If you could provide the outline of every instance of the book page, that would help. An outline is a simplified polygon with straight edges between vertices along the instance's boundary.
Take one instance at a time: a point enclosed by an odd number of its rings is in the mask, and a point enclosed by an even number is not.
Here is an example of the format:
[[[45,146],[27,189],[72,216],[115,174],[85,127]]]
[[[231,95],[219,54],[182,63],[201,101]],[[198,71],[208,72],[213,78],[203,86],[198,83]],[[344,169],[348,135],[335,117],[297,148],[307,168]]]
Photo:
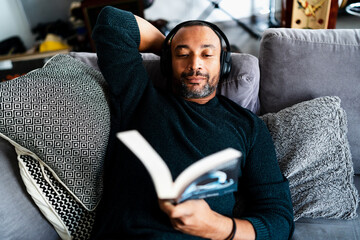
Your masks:
[[[160,199],[172,198],[174,197],[173,188],[173,180],[170,171],[165,163],[155,150],[151,146],[139,132],[135,130],[131,130],[133,131],[129,131],[118,133],[117,136],[139,159],[145,166],[149,173],[151,177],[155,187],[157,194]]]

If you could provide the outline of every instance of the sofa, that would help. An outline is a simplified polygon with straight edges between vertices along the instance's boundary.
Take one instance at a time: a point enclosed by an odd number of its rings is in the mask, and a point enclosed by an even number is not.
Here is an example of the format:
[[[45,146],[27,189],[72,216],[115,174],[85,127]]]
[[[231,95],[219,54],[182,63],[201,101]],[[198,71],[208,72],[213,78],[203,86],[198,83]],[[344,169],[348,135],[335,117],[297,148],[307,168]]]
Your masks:
[[[267,125],[273,137],[281,171],[289,179],[294,208],[295,230],[292,239],[360,239],[359,197],[360,183],[360,85],[360,30],[301,30],[281,29],[267,29],[262,36],[259,56],[232,52],[233,67],[229,77],[219,87],[219,93],[227,96],[237,103],[259,115]],[[88,239],[96,213],[96,207],[101,196],[101,183],[102,165],[109,128],[109,109],[107,104],[106,85],[98,68],[95,53],[72,53],[53,57],[42,69],[37,69],[24,76],[0,84],[0,239]],[[160,73],[158,56],[143,53],[144,64],[150,77],[159,88],[164,87],[164,80]]]

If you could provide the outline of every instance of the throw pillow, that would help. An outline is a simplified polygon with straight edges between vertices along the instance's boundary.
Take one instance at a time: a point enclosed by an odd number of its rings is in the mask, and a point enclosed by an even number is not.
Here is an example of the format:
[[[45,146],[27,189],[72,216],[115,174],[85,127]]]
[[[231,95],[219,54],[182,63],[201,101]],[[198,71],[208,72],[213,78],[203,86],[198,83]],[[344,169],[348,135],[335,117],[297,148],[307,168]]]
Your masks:
[[[105,92],[106,85],[101,73],[85,64],[67,55],[56,55],[47,62],[43,67],[11,81],[0,83],[0,136],[7,140],[15,146],[22,171],[22,176],[28,190],[37,205],[62,237],[69,233],[73,237],[86,230],[82,228],[70,228],[75,224],[75,220],[67,221],[71,214],[66,210],[70,204],[57,205],[53,198],[57,197],[65,199],[71,203],[74,218],[81,219],[91,226],[92,222],[92,213],[82,214],[83,211],[91,212],[95,209],[101,197],[102,191],[102,169],[110,127],[110,115]],[[53,219],[59,219],[55,225]],[[62,191],[58,190],[61,185]],[[64,210],[68,214],[63,214]]]
[[[21,177],[28,191],[29,192],[38,206],[43,206],[39,208],[43,214],[54,227],[61,239],[90,239],[91,230],[95,220],[95,211],[87,211],[72,195],[68,193],[67,189],[57,181],[53,175],[48,169],[43,167],[40,162],[29,156],[25,155],[18,156]]]
[[[281,170],[285,176],[289,180],[294,210],[295,221],[301,217],[318,218],[349,219],[357,217],[356,210],[359,200],[358,193],[354,185],[353,180],[354,171],[347,136],[347,120],[345,111],[340,106],[340,98],[336,97],[322,97],[303,102],[282,110],[276,113],[271,113],[261,116],[262,120],[266,123],[273,138],[278,159]]]

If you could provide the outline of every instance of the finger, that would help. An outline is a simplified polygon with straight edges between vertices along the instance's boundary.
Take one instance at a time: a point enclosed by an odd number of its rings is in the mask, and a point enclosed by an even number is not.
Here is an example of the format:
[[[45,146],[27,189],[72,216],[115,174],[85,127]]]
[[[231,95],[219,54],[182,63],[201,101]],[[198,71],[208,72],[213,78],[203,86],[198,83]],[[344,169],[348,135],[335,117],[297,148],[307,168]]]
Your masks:
[[[178,218],[190,216],[197,210],[197,200],[189,200],[175,206],[174,207],[172,210],[171,217],[174,218]]]
[[[171,218],[170,220],[172,225],[174,228],[175,229],[181,231],[183,226],[184,226],[184,224],[181,219],[175,218]]]
[[[175,207],[170,201],[166,200],[161,200],[157,201],[159,202],[160,209],[166,213],[166,214],[170,216],[173,211]]]

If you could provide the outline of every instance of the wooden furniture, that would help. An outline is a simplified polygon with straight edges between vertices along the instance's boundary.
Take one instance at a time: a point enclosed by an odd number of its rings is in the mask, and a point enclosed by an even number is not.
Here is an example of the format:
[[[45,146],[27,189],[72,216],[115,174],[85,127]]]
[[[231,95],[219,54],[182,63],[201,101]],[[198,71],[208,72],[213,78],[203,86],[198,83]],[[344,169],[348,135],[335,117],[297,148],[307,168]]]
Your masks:
[[[282,0],[282,18],[281,23],[282,27],[308,29],[332,29],[336,27],[336,22],[338,10],[338,0]]]

